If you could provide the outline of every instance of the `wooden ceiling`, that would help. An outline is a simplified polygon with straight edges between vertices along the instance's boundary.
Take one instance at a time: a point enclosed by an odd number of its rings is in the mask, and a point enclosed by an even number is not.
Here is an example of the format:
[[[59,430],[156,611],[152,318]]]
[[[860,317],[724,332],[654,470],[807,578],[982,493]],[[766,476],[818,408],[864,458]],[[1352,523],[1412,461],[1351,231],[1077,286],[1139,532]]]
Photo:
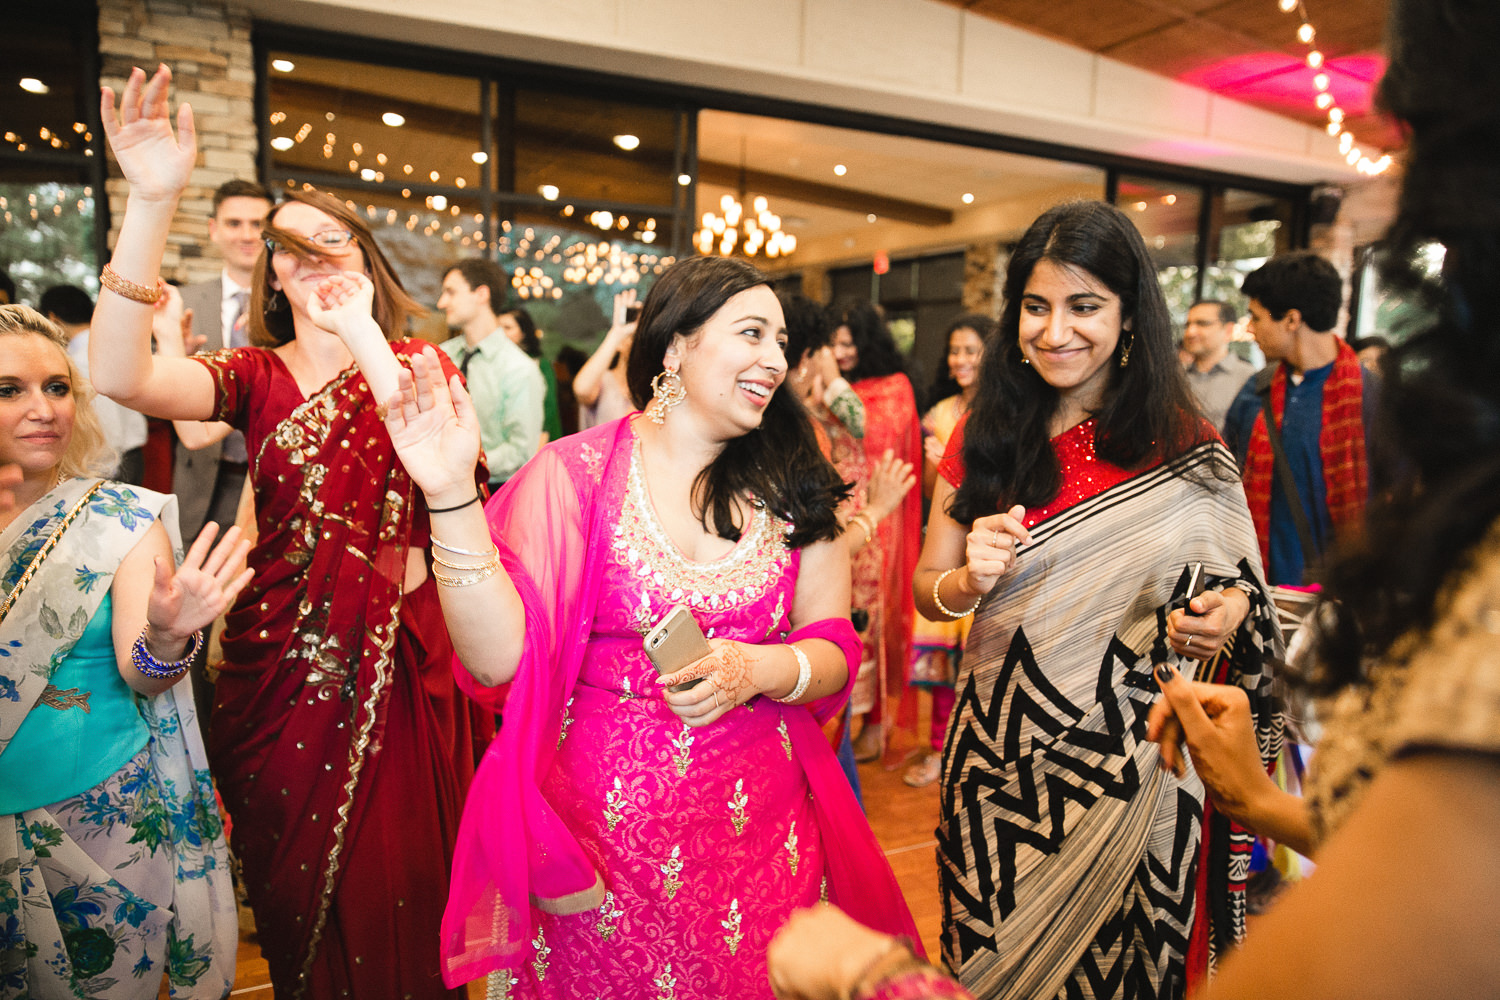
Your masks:
[[[1314,72],[1305,62],[1309,46],[1298,41],[1299,14],[1282,12],[1276,0],[940,0],[969,12],[1065,41],[1116,60],[1201,87],[1233,99],[1318,126],[1327,125],[1327,113],[1315,106]],[[1373,93],[1385,66],[1382,46],[1388,0],[1303,0],[1307,16],[1317,31],[1314,46],[1324,54],[1331,92],[1359,143],[1390,149],[1402,144],[1398,131],[1373,108]]]

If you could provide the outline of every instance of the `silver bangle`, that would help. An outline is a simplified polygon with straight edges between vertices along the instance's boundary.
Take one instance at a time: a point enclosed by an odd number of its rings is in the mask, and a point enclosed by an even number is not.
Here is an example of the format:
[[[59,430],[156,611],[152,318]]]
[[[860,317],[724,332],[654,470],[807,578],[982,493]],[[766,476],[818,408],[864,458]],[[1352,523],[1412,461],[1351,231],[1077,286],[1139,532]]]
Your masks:
[[[773,698],[777,702],[788,704],[795,703],[807,692],[812,676],[812,667],[808,656],[794,644],[786,644],[798,661],[799,671],[796,684],[791,692],[785,697]]]
[[[465,555],[484,558],[488,558],[493,554],[497,554],[498,549],[494,547],[488,552],[484,552],[469,550],[444,543],[435,536],[429,534],[429,539],[432,545],[458,555]]]
[[[973,613],[983,596],[982,594],[968,610],[956,612],[947,607],[942,601],[939,593],[941,584],[949,575],[963,569],[963,567],[953,567],[940,574],[934,582],[932,594],[936,608],[947,617],[953,619],[961,619]]]

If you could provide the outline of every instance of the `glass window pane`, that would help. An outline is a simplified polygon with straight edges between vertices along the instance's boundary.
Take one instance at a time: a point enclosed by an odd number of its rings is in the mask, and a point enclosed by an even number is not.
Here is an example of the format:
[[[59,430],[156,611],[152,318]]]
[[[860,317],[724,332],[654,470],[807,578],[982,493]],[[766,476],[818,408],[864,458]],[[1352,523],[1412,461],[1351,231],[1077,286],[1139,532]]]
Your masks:
[[[1132,175],[1121,175],[1115,202],[1132,220],[1140,231],[1157,267],[1159,280],[1174,322],[1181,326],[1197,294],[1198,268],[1198,227],[1203,195],[1202,189],[1197,186]]]
[[[292,53],[270,52],[264,71],[269,79],[269,132],[274,173],[334,173],[364,182],[444,186],[471,190],[480,186],[482,163],[487,157],[480,147],[480,84],[476,79]]]
[[[10,181],[21,172],[0,169],[0,270],[4,270],[17,285],[17,301],[35,306],[43,291],[56,284],[77,285],[97,297],[99,264],[95,249],[96,205],[92,186],[48,181]]]
[[[497,109],[496,142],[503,144],[507,132],[514,137],[514,192],[523,195],[549,194],[564,201],[595,201],[622,204],[672,206],[676,188],[676,155],[679,112],[671,109],[555,92],[517,90],[509,123],[504,118],[506,108]]]
[[[1228,189],[1215,197],[1211,210],[1209,264],[1204,276],[1203,297],[1228,302],[1243,314],[1248,306],[1239,289],[1245,275],[1258,267],[1276,253],[1290,249],[1292,232],[1291,222],[1293,207],[1290,199],[1244,190]]]

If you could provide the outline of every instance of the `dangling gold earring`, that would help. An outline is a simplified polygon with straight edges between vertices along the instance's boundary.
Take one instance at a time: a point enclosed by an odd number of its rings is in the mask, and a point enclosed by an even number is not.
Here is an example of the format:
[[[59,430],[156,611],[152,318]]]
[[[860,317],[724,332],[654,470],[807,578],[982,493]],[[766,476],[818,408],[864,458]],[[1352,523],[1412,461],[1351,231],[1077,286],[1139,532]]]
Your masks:
[[[1123,369],[1128,366],[1132,345],[1133,347],[1133,337],[1128,341],[1122,347],[1119,367]]]
[[[677,371],[672,369],[665,369],[653,378],[651,382],[653,399],[647,408],[646,415],[653,423],[660,425],[664,423],[667,413],[686,398],[686,389]]]

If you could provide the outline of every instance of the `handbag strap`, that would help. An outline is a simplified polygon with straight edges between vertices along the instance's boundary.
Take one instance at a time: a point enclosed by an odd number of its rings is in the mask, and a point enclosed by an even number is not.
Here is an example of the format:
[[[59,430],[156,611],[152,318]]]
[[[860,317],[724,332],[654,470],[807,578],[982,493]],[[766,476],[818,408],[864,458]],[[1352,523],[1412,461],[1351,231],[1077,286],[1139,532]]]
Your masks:
[[[1322,553],[1313,533],[1305,504],[1298,488],[1282,445],[1280,433],[1274,418],[1271,402],[1271,390],[1275,369],[1265,369],[1273,374],[1257,381],[1257,393],[1261,399],[1264,420],[1277,474],[1287,495],[1292,516],[1303,551],[1309,558],[1304,561],[1305,566],[1314,561],[1321,561]]]
[[[15,585],[0,606],[0,624],[1,626],[12,607],[48,556],[56,546],[65,532],[104,483],[102,479],[91,485],[66,513],[40,548]]]

